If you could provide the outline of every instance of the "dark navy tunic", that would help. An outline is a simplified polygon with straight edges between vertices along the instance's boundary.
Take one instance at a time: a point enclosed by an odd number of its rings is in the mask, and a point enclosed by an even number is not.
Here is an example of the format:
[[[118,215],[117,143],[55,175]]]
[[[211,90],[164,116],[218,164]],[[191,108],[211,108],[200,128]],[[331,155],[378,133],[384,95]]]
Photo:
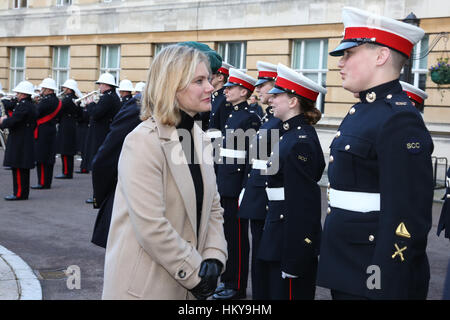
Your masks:
[[[412,105],[397,79],[359,93],[361,102],[353,106],[343,120],[331,145],[328,171],[330,197],[333,189],[345,195],[330,199],[330,203],[345,200],[343,204],[330,206],[324,225],[318,272],[318,285],[346,293],[370,298],[393,299],[426,299],[429,279],[429,266],[426,253],[427,236],[431,226],[433,191],[433,177],[431,159],[433,148],[433,142],[420,114]],[[372,285],[368,287],[368,278],[376,272],[374,268],[380,272],[379,288]],[[363,210],[358,208],[366,207],[369,197],[378,196],[380,200]]]

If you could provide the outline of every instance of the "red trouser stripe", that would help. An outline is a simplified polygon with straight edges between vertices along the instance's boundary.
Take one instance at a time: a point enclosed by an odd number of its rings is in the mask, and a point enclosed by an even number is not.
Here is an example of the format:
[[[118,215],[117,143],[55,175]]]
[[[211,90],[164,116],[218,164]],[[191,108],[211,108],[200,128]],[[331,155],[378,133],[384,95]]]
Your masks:
[[[16,169],[17,183],[18,186],[17,193],[16,197],[19,198],[20,198],[22,194],[21,181],[20,169]]]
[[[292,300],[292,280],[293,279],[289,278],[289,300]]]
[[[239,234],[239,260],[238,277],[238,290],[240,289],[241,273],[241,222],[240,218],[238,218]]]
[[[40,185],[41,185],[43,186],[45,181],[44,174],[44,165],[45,164],[41,163],[41,181]]]
[[[63,156],[64,168],[64,174],[67,175],[68,173],[67,157],[68,156]]]

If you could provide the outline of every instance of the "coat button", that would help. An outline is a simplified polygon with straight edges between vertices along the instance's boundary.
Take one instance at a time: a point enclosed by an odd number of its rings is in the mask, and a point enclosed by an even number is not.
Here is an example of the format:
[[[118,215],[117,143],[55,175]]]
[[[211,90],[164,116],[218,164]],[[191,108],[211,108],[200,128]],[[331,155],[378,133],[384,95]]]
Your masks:
[[[347,151],[350,149],[350,145],[346,145],[345,147],[345,151],[346,149]]]
[[[357,110],[353,107],[352,107],[349,112],[350,115],[354,114],[356,111]]]
[[[284,217],[284,215],[282,213],[280,216],[280,219],[283,219]]]
[[[450,194],[447,194],[447,198],[450,198]]]
[[[327,209],[327,214],[330,214],[331,213],[331,209],[329,206]]]
[[[375,237],[372,235],[369,236],[369,241],[372,242],[374,241]]]
[[[334,157],[331,155],[330,154],[329,161],[331,164],[334,160]]]
[[[386,98],[389,99],[393,98],[392,97],[392,94],[388,94]]]
[[[181,278],[185,278],[186,274],[187,273],[183,270],[181,270],[178,272],[178,276]]]
[[[266,211],[270,210],[269,209],[269,208],[266,204]]]
[[[340,137],[341,133],[340,131],[337,131],[335,135],[336,138]]]

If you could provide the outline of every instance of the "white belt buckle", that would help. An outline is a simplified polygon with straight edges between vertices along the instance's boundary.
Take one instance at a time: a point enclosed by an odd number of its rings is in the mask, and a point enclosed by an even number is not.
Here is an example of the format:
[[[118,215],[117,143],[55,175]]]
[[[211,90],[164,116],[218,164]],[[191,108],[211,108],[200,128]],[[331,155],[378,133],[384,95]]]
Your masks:
[[[284,194],[284,187],[281,187],[277,188],[266,188],[266,193],[269,201],[282,201],[285,199]]]

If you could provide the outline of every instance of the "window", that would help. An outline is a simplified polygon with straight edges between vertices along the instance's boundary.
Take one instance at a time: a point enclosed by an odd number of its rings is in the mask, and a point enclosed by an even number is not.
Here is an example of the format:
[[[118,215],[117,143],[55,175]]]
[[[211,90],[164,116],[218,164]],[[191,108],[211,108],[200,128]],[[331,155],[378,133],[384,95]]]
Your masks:
[[[16,47],[10,49],[10,90],[16,87],[17,84],[25,79],[25,47]]]
[[[57,0],[56,3],[57,6],[68,6],[72,5],[72,0]]]
[[[53,47],[53,78],[55,81],[59,90],[61,90],[61,85],[68,79],[69,75],[69,47],[66,46],[62,47]]]
[[[120,73],[120,45],[106,45],[101,47],[101,55],[100,72],[101,74],[107,72],[111,73],[115,78],[116,84],[118,84]]]
[[[411,79],[413,85],[423,90],[425,90],[426,77],[428,72],[427,65],[427,55],[421,59],[412,59],[412,74]],[[420,42],[415,45],[413,51],[412,57],[418,58],[422,56],[427,52],[428,48],[428,44],[429,36],[425,35]]]
[[[155,45],[155,49],[154,56],[155,56],[161,51],[165,48],[171,45],[175,44],[177,43],[158,43]]]
[[[20,8],[27,8],[27,0],[13,0],[13,8],[17,9]]]
[[[292,68],[296,71],[300,73],[324,87],[326,86],[327,59],[328,45],[328,39],[309,39],[307,40],[294,40],[292,59]],[[324,99],[323,94],[319,94],[318,98],[316,102],[316,107],[322,112],[324,112]]]
[[[222,57],[224,61],[230,64],[236,68],[242,70],[240,71],[245,71],[246,65],[246,42],[223,42],[219,44],[218,48],[218,52]]]

